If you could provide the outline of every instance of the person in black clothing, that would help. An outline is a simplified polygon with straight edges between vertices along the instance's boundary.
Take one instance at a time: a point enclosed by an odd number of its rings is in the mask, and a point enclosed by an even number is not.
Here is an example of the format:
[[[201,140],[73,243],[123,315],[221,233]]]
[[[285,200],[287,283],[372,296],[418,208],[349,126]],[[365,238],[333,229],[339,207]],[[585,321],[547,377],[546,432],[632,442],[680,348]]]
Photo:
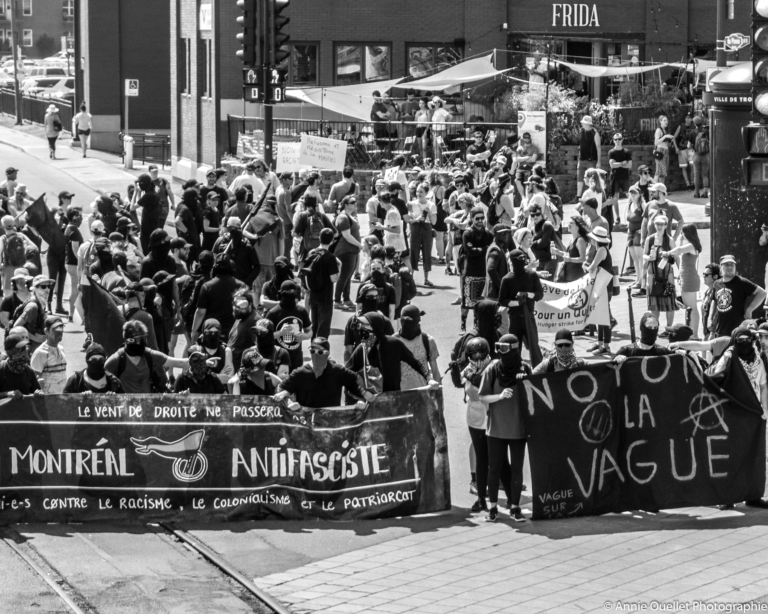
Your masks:
[[[305,283],[309,292],[304,302],[310,306],[310,317],[312,324],[312,338],[319,337],[329,338],[333,313],[333,294],[334,284],[338,280],[339,268],[337,259],[329,250],[329,246],[334,237],[334,231],[328,228],[323,228],[320,233],[320,246],[311,250],[307,257],[307,262],[311,265],[301,270],[305,275]]]
[[[613,138],[614,146],[609,152],[609,164],[611,169],[610,176],[608,194],[613,201],[613,209],[607,207],[603,208],[603,214],[612,229],[614,224],[620,224],[619,199],[625,197],[628,193],[630,185],[630,172],[632,165],[632,153],[623,146],[623,137],[620,133],[616,133]],[[613,213],[615,213],[615,223],[613,217]]]
[[[341,402],[342,389],[346,391],[347,395],[357,399],[356,405],[357,409],[364,409],[366,401],[374,396],[359,386],[356,374],[348,369],[330,360],[330,344],[326,338],[317,338],[312,340],[310,347],[311,362],[296,369],[279,385],[278,391],[273,400],[280,403],[288,399],[288,409],[294,411],[302,407],[310,407],[317,408],[338,406]]]
[[[227,233],[218,239],[214,245],[214,254],[227,254],[234,264],[234,276],[249,288],[253,288],[254,283],[260,272],[261,268],[258,257],[255,250],[251,244],[243,239],[241,220],[233,215],[227,221]]]
[[[142,252],[146,254],[149,250],[150,235],[156,229],[162,228],[160,198],[150,175],[143,172],[138,178],[136,184],[137,188],[134,193],[133,202],[131,206],[131,211],[142,208],[141,226],[140,237]]]
[[[503,224],[497,224],[492,228],[493,241],[489,247],[486,256],[486,282],[484,292],[484,297],[492,299],[498,299],[500,289],[501,281],[509,271],[507,259],[507,253],[512,239],[511,228]]]
[[[466,332],[466,322],[469,311],[484,295],[486,276],[486,255],[489,247],[493,241],[493,236],[485,229],[485,213],[481,207],[475,207],[470,211],[471,227],[464,231],[462,238],[462,251],[464,255],[464,265],[460,271],[461,277],[461,333]]]
[[[379,259],[374,259],[371,263],[371,276],[364,279],[358,288],[358,292],[356,300],[356,304],[362,304],[366,297],[372,297],[374,289],[377,297],[377,309],[388,318],[393,317],[397,301],[396,292],[393,286],[388,281],[387,268],[383,260]]]
[[[202,329],[202,333],[196,341],[207,355],[207,359],[213,359],[211,369],[212,373],[218,376],[222,384],[226,384],[230,378],[234,375],[234,362],[232,349],[228,347],[222,338],[221,333],[221,324],[213,318],[205,319]]]
[[[160,271],[165,271],[172,275],[176,275],[176,263],[170,254],[171,246],[171,240],[165,230],[161,229],[157,229],[152,232],[148,243],[149,253],[143,260],[140,273],[140,278],[153,278],[156,273]]]
[[[191,245],[190,252],[190,259],[195,260],[201,248],[200,239],[200,231],[202,228],[203,218],[202,213],[199,208],[199,195],[196,189],[189,188],[183,192],[181,202],[176,209],[175,224],[177,235]]]
[[[621,347],[613,359],[615,363],[620,363],[631,357],[643,357],[668,355],[676,352],[668,347],[658,345],[656,342],[659,330],[659,318],[649,311],[642,315],[639,326],[640,339],[634,343]],[[684,354],[685,350],[679,350],[680,353]]]
[[[302,264],[310,251],[320,245],[320,233],[323,228],[329,228],[335,232],[335,228],[330,220],[325,214],[321,214],[318,209],[318,199],[312,194],[306,194],[303,199],[303,205],[304,209],[294,218],[296,223],[293,229],[293,235],[301,240],[301,245],[299,253],[299,260]]]
[[[301,290],[298,284],[291,280],[286,280],[282,284],[280,292],[280,302],[266,313],[265,317],[274,324],[274,337],[278,345],[289,353],[291,364],[291,371],[301,366],[303,362],[302,341],[311,338],[311,321],[307,309],[297,303],[299,299]]]
[[[577,186],[576,199],[575,203],[579,203],[584,187],[584,175],[586,171],[591,168],[601,168],[601,140],[598,131],[594,129],[592,117],[586,115],[581,120],[581,128],[579,148],[579,154],[577,170]]]
[[[229,333],[235,321],[232,308],[232,301],[236,292],[243,287],[243,283],[233,277],[233,266],[229,257],[225,254],[217,254],[213,270],[213,278],[203,284],[200,290],[191,331],[191,338],[196,340],[203,323],[207,318],[214,318],[221,323],[221,330],[223,338],[228,338]]]
[[[555,237],[555,230],[553,224],[544,217],[541,208],[537,205],[532,205],[529,210],[529,214],[535,225],[534,230],[533,242],[531,246],[531,250],[539,263],[538,270],[549,273],[548,277],[554,275],[557,265],[557,260],[552,258],[551,249],[552,244]]]
[[[290,373],[290,357],[287,351],[283,348],[276,345],[274,337],[274,324],[269,320],[261,317],[251,329],[254,346],[258,351],[260,355],[273,363],[275,372],[280,379],[284,379]]]
[[[427,380],[430,388],[435,389],[439,388],[439,383],[432,378],[428,366],[419,361],[404,344],[400,338],[385,334],[386,318],[378,312],[371,312],[358,318],[361,335],[363,342],[355,349],[346,365],[349,369],[356,373],[362,370],[368,365],[379,368],[382,376],[382,392],[401,390],[401,362],[405,363]]]
[[[79,279],[77,273],[78,258],[77,253],[79,248],[83,243],[83,237],[79,229],[83,221],[82,210],[78,207],[73,206],[68,209],[68,223],[64,232],[66,242],[64,257],[65,267],[70,276],[69,321],[72,321],[78,294]],[[57,291],[56,313],[67,313],[64,309],[62,302],[63,296],[63,283],[60,279]],[[52,313],[51,304],[54,292],[52,291],[48,298],[48,311]],[[56,281],[57,272],[53,270],[52,280]],[[49,246],[49,250],[54,249]]]
[[[536,366],[541,359],[536,332],[536,325],[533,314],[535,303],[543,298],[543,289],[538,275],[534,272],[527,271],[525,267],[525,255],[521,250],[517,249],[511,252],[509,256],[513,271],[502,279],[498,302],[500,307],[509,307],[509,332],[521,340],[524,339],[531,355],[532,366]],[[529,330],[534,337],[529,339]]]
[[[208,359],[208,355],[202,347],[198,345],[193,345],[189,347],[189,368],[182,373],[175,381],[174,388],[174,393],[205,394],[225,394],[226,390],[224,385],[216,374],[212,373],[210,368],[207,363]]]
[[[228,385],[231,394],[235,395],[274,396],[282,380],[275,373],[275,366],[273,362],[260,354],[257,347],[247,349],[243,354],[240,368],[235,376],[229,380]]]
[[[283,282],[289,280],[294,280],[294,272],[289,258],[285,256],[280,256],[275,259],[274,265],[275,273],[274,277],[265,283],[262,287],[262,293],[260,303],[264,309],[268,310],[278,304],[280,300],[279,293]]]
[[[207,195],[205,203],[205,207],[202,214],[202,238],[201,249],[205,251],[212,251],[215,243],[219,235],[221,220],[221,203],[219,193],[210,190]]]
[[[63,390],[63,394],[120,394],[124,392],[120,379],[105,370],[105,365],[107,357],[105,349],[99,343],[91,343],[85,353],[86,368],[71,375],[66,382]]]
[[[44,394],[40,387],[35,373],[30,365],[29,340],[17,334],[10,334],[5,338],[4,347],[7,357],[0,362],[0,397],[5,398],[20,398],[25,395],[33,394],[40,395]]]

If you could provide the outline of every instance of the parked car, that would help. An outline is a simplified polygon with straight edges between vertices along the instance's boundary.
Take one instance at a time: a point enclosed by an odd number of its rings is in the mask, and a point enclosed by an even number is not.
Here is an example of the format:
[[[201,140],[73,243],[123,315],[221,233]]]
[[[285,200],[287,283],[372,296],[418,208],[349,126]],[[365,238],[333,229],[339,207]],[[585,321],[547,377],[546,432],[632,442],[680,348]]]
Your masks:
[[[68,60],[68,56],[67,52],[62,50],[58,52],[53,55],[46,58],[42,61],[51,62],[62,61],[66,62]]]
[[[42,97],[49,97],[61,99],[68,99],[74,97],[74,77],[42,77],[34,79],[34,83],[24,90],[24,94]]]
[[[37,65],[34,60],[21,60],[21,65],[20,76],[26,75],[29,70]],[[15,70],[13,59],[5,62],[0,66],[0,70],[12,75]]]

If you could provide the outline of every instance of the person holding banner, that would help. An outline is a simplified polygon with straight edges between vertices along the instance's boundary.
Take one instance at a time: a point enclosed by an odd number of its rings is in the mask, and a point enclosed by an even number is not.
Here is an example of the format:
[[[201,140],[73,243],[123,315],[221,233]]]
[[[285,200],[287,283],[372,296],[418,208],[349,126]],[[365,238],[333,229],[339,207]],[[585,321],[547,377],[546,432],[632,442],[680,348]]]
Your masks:
[[[669,347],[660,346],[656,342],[658,337],[659,327],[659,323],[658,316],[649,311],[642,315],[639,326],[640,338],[635,343],[623,346],[617,352],[613,359],[615,363],[619,364],[632,357],[647,357],[667,355],[675,353],[685,354],[685,350],[680,349],[676,350]]]
[[[230,394],[237,395],[268,396],[274,396],[282,379],[274,373],[275,366],[273,362],[260,354],[259,350],[255,347],[247,350],[243,355],[241,365],[236,375],[229,380],[228,387]]]
[[[509,314],[509,333],[517,340],[525,339],[531,358],[532,365],[536,366],[541,359],[534,315],[535,302],[541,300],[544,294],[540,279],[537,274],[526,269],[524,253],[517,248],[510,253],[509,258],[512,265],[512,272],[508,274],[502,279],[498,303],[501,308],[508,308]]]
[[[107,357],[105,349],[99,343],[91,343],[85,352],[86,368],[71,375],[64,385],[63,394],[120,394],[124,392],[119,379],[114,375],[106,371],[105,366]]]
[[[653,224],[657,232],[648,236],[645,243],[643,260],[647,268],[648,309],[658,317],[661,312],[666,312],[667,326],[672,326],[674,319],[675,312],[679,309],[677,302],[674,282],[675,278],[674,270],[675,260],[674,256],[668,255],[672,248],[674,242],[667,232],[668,220],[664,215],[660,214],[653,218]]]
[[[204,348],[199,345],[191,345],[188,350],[189,368],[182,373],[176,380],[174,384],[174,393],[185,394],[226,394],[226,388],[217,375],[211,371],[211,367],[208,366],[208,355]]]
[[[598,269],[603,269],[612,276],[613,272],[612,258],[609,249],[611,239],[607,230],[597,225],[589,235],[592,250],[594,250],[594,255],[589,263],[586,262],[582,265],[585,271],[593,279],[597,274]],[[611,354],[610,347],[612,333],[612,329],[610,325],[598,325],[598,333],[597,342],[587,350],[596,356]],[[610,302],[612,295],[612,289],[606,289],[609,306],[609,317],[610,315]]]
[[[533,369],[532,374],[548,373],[574,369],[583,367],[586,364],[584,359],[576,357],[572,333],[567,329],[561,329],[556,332],[554,343],[554,351]]]

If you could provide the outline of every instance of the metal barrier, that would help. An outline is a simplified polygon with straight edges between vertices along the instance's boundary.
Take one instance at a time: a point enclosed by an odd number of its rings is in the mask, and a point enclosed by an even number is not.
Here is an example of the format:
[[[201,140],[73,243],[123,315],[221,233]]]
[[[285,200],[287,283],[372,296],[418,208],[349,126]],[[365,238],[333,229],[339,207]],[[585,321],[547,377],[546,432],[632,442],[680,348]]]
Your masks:
[[[51,104],[59,108],[59,117],[64,131],[70,132],[73,118],[75,114],[74,101],[57,98],[43,97],[32,95],[22,95],[21,100],[21,116],[23,121],[43,125],[47,109]],[[0,113],[11,115],[16,115],[14,95],[14,90],[2,88],[0,92]]]
[[[155,163],[160,165],[164,168],[166,165],[170,165],[171,147],[171,140],[170,135],[161,135],[150,133],[141,134],[133,133],[128,134],[133,140],[133,160]],[[119,136],[122,143],[124,140],[126,133],[120,132]],[[125,147],[120,155],[125,163]]]

